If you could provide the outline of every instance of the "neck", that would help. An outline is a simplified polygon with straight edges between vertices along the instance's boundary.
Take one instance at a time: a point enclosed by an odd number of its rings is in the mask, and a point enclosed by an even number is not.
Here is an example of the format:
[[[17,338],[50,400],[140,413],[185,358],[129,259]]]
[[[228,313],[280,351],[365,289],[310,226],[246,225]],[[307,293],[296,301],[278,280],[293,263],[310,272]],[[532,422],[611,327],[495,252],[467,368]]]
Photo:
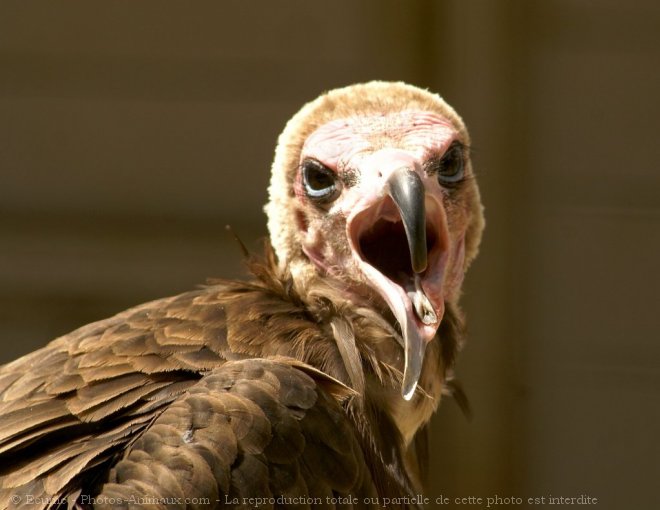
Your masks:
[[[294,342],[301,356],[297,357],[336,378],[355,390],[363,400],[372,402],[386,412],[396,426],[406,447],[411,443],[416,433],[429,419],[438,406],[446,380],[450,379],[454,357],[460,343],[462,328],[460,312],[453,304],[447,303],[445,316],[435,339],[428,345],[418,391],[409,402],[400,397],[403,368],[403,352],[391,314],[373,308],[370,300],[348,294],[336,279],[321,276],[307,259],[298,259],[285,266],[278,266],[272,251],[267,248],[265,261],[251,264],[251,269],[267,289],[276,293],[280,299],[295,304],[300,313],[311,319],[310,325],[315,333],[306,335],[305,345]]]
[[[267,249],[265,261],[251,261],[250,268],[258,280],[253,284],[247,284],[235,294],[236,298],[225,306],[228,321],[229,337],[236,335],[242,337],[241,346],[250,345],[250,354],[256,356],[289,356],[300,360],[320,370],[355,390],[358,395],[343,405],[360,435],[366,454],[380,458],[381,462],[373,464],[393,473],[399,472],[391,466],[401,466],[410,478],[396,483],[405,493],[416,488],[420,462],[416,450],[416,437],[437,407],[450,372],[460,333],[460,317],[454,306],[449,306],[438,335],[428,346],[417,392],[409,402],[401,397],[403,353],[397,338],[397,330],[379,312],[351,299],[314,271],[298,271],[294,279],[286,268],[278,267],[271,251]],[[261,334],[248,336],[255,322],[260,325]],[[254,342],[255,336],[262,339],[257,346]],[[246,315],[245,309],[259,308]],[[383,471],[379,478],[392,476]]]

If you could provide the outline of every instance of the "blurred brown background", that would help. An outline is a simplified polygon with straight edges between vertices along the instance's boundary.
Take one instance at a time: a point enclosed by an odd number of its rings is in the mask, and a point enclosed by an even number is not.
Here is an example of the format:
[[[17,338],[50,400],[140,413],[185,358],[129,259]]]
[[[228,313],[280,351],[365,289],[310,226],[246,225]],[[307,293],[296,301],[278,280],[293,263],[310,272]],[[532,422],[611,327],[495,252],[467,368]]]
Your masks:
[[[457,370],[475,411],[470,423],[448,399],[433,421],[431,495],[495,497],[527,497],[587,495],[598,498],[598,509],[660,509],[660,312],[658,271],[660,218],[660,3],[654,0],[385,1],[65,2],[38,3],[4,0],[0,10],[0,362],[11,360],[78,326],[149,299],[184,291],[212,276],[242,275],[239,250],[223,230],[228,223],[253,247],[266,232],[262,208],[275,139],[287,119],[304,103],[328,88],[376,78],[407,81],[442,93],[462,114],[471,129],[488,222],[481,255],[468,276],[464,302],[472,333]]]

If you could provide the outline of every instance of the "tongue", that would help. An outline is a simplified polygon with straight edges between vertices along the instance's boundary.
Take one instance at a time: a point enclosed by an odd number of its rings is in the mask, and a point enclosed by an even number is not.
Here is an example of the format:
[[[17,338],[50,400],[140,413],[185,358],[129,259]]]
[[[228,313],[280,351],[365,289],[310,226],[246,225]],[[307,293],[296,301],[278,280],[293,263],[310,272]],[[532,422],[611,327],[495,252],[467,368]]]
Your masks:
[[[418,274],[414,274],[414,290],[412,291],[408,290],[408,295],[413,305],[413,308],[418,318],[426,325],[431,325],[437,323],[437,316],[430,301],[424,292],[421,285],[421,280]]]

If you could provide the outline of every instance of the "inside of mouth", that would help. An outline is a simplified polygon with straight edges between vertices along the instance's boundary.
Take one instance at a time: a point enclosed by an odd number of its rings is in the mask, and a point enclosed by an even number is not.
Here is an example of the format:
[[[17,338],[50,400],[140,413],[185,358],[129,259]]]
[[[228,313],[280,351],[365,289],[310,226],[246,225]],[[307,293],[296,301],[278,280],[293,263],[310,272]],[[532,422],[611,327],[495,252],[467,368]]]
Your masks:
[[[359,237],[359,246],[362,257],[366,262],[374,267],[390,280],[397,283],[403,287],[407,286],[414,277],[414,273],[412,268],[410,252],[404,226],[402,221],[392,221],[380,218],[369,228],[364,231]],[[431,252],[436,242],[436,235],[427,223],[426,235],[427,239],[427,253]]]

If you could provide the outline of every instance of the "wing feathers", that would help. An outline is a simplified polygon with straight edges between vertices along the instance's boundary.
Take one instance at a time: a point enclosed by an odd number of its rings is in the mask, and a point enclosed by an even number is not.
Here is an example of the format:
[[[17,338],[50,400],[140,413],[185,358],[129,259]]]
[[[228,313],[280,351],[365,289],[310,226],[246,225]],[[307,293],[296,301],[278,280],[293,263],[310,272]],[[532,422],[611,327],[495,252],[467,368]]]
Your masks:
[[[12,438],[17,435],[23,433],[43,424],[48,424],[58,420],[65,419],[69,413],[64,402],[57,400],[47,400],[42,402],[26,405],[22,403],[21,408],[6,413],[2,409],[2,426],[0,429],[0,446],[6,440]]]
[[[67,401],[67,408],[75,415],[80,415],[82,412],[126,393],[149,382],[149,378],[146,375],[138,373],[130,374],[104,381],[81,388],[74,397]]]
[[[186,494],[226,502],[256,496],[266,497],[289,494],[306,495],[309,487],[323,486],[328,494],[362,490],[369,494],[373,489],[354,432],[336,400],[326,395],[314,379],[282,360],[253,360],[229,362],[206,375],[170,406],[134,444],[130,452],[115,468],[110,482],[103,487],[103,496],[126,497],[138,495],[162,494],[164,476],[158,478],[144,475],[144,466],[173,473]]]
[[[356,333],[342,323],[335,324],[335,335],[343,341],[342,353],[329,331],[331,326],[311,317],[289,287],[274,279],[272,288],[248,284],[226,283],[136,307],[105,321],[90,324],[13,363],[0,368],[0,477],[0,507],[10,494],[28,494],[54,497],[94,493],[98,481],[106,481],[102,496],[121,498],[190,494],[215,500],[243,495],[329,495],[354,493],[376,495],[375,488],[353,425],[345,412],[365,382]]]

